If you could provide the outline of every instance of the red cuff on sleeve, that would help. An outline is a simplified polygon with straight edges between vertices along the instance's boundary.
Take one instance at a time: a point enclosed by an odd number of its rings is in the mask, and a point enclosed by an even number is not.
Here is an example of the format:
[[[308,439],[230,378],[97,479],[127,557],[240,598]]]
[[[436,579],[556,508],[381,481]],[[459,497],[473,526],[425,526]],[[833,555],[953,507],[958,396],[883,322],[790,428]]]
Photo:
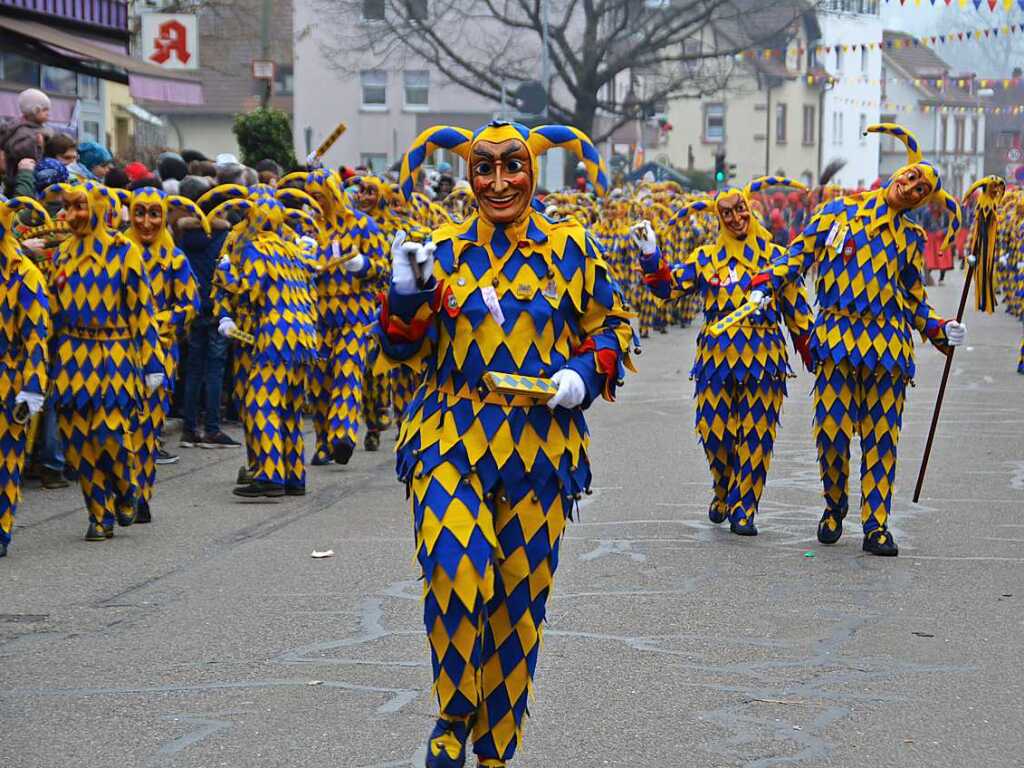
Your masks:
[[[667,265],[662,265],[658,271],[644,275],[644,282],[648,285],[656,285],[660,283],[671,282],[671,271]]]
[[[948,318],[940,321],[931,327],[926,329],[925,334],[929,339],[934,341],[944,335],[944,331],[945,325],[949,322]]]
[[[391,317],[387,294],[381,294],[381,304],[380,325],[384,330],[389,340],[398,343],[418,342],[425,336],[432,320],[432,316],[407,323],[397,317]]]
[[[757,288],[763,285],[765,285],[771,282],[772,275],[768,272],[762,272],[753,277],[750,284],[751,288]]]
[[[605,383],[603,393],[605,399],[609,401],[614,401],[614,392],[617,381],[619,357],[618,353],[615,349],[607,348],[596,352],[597,371],[605,376]]]

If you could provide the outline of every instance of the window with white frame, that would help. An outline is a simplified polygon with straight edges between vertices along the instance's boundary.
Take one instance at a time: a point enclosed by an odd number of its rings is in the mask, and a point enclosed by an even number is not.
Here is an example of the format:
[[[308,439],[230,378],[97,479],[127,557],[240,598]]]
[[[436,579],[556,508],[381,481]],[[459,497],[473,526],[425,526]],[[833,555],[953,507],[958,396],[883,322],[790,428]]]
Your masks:
[[[815,142],[816,128],[816,108],[812,105],[803,105],[803,134],[802,143],[805,145],[813,145]]]
[[[704,116],[704,141],[717,143],[725,141],[725,104],[717,103],[705,105]]]
[[[382,70],[363,70],[361,74],[362,96],[362,108],[381,110],[387,109],[387,73]]]
[[[835,74],[842,74],[843,68],[843,51],[841,46],[836,46],[835,51]]]
[[[406,109],[425,110],[429,105],[429,70],[405,70],[403,74],[404,84],[404,105]]]
[[[865,113],[860,113],[858,125],[858,136],[861,144],[866,143],[866,138],[865,134],[867,126],[867,117]]]
[[[781,144],[786,143],[787,137],[787,105],[784,103],[778,103],[776,106],[775,124],[776,132],[776,143]]]
[[[980,123],[979,118],[973,117],[971,121],[971,151],[976,153],[979,149],[979,127]]]
[[[861,52],[861,74],[867,74],[868,72],[869,61],[868,54],[868,50],[866,46],[862,46],[860,50]]]

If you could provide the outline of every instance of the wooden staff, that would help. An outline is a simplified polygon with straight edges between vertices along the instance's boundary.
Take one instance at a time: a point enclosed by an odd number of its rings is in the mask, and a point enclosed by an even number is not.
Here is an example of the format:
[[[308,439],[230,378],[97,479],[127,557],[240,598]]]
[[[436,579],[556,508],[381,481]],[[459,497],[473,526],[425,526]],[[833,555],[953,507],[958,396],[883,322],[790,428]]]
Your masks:
[[[920,497],[939,418],[954,355],[955,347],[951,347],[948,351],[930,427],[913,497],[913,502],[917,503]],[[966,275],[958,309],[956,315],[956,322],[961,323],[969,296],[971,285],[978,259],[983,257],[978,252],[984,250],[987,239],[989,223],[979,210],[977,236],[972,244],[972,257],[968,259],[969,265]]]

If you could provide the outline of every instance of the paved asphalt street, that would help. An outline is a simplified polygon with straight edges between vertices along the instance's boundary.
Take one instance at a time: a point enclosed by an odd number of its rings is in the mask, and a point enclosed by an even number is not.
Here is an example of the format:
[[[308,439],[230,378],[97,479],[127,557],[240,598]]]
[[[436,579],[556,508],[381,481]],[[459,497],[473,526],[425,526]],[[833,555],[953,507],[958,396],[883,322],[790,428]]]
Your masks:
[[[793,380],[755,539],[741,539],[708,523],[709,474],[693,433],[692,383],[687,380],[696,331],[679,329],[650,339],[617,404],[599,403],[591,412],[595,489],[566,536],[525,744],[514,764],[526,768],[789,766],[1024,766],[1024,643],[1024,378],[1014,373],[1021,325],[1000,310],[993,316],[968,315],[969,345],[958,353],[922,504],[910,503],[943,359],[929,348],[918,348],[919,372],[905,415],[894,516],[901,556],[894,560],[864,556],[856,526],[833,548],[820,547],[813,534],[822,505],[810,425],[810,375]],[[152,525],[120,530],[111,542],[82,542],[87,520],[78,491],[26,491],[10,556],[0,563],[0,765],[9,768],[203,767],[418,768],[433,715],[427,647],[422,630],[409,515],[390,452],[357,453],[348,468],[311,468],[309,497],[270,503],[240,503],[230,493],[241,452],[183,450],[180,464],[161,468]],[[929,293],[942,313],[953,313],[960,275]],[[331,559],[311,559],[312,550],[335,550]]]

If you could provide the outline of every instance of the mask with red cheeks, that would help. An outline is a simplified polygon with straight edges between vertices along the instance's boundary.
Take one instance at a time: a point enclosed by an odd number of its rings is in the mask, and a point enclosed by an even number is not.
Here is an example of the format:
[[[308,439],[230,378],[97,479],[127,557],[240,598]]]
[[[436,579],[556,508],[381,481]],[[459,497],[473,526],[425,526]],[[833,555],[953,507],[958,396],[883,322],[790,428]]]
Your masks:
[[[894,175],[886,191],[885,199],[890,208],[896,211],[901,211],[915,208],[925,201],[932,193],[934,189],[933,184],[917,166],[911,166]]]
[[[133,204],[131,210],[131,225],[138,235],[141,243],[145,245],[150,245],[158,238],[165,225],[165,217],[163,208],[158,202],[140,202]]]
[[[746,200],[743,196],[737,193],[724,195],[717,203],[718,215],[725,230],[734,238],[742,240],[746,239],[749,229],[751,212]]]
[[[501,225],[511,224],[519,219],[530,204],[534,186],[532,158],[524,142],[516,139],[510,139],[502,142],[479,141],[473,146],[470,162],[470,180],[482,216],[491,223]]]

